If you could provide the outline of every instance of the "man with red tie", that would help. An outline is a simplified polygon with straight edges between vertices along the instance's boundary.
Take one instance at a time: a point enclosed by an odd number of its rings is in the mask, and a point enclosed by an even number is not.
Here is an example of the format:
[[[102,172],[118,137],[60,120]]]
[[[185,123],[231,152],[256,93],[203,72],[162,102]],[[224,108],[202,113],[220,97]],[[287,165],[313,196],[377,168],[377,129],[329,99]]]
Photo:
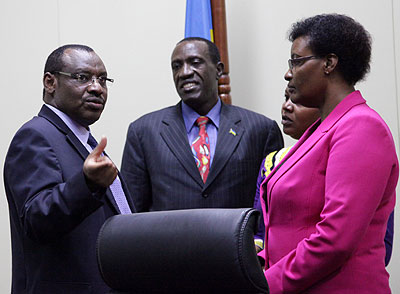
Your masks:
[[[178,104],[145,115],[132,123],[129,127],[122,162],[121,171],[138,211],[147,211],[198,208],[222,208],[251,207],[254,199],[258,171],[262,160],[269,152],[279,149],[283,146],[282,136],[277,123],[260,114],[239,107],[223,104],[218,95],[218,82],[224,67],[217,48],[214,43],[202,38],[193,37],[184,39],[177,44],[172,54],[171,63],[174,82],[181,100]]]

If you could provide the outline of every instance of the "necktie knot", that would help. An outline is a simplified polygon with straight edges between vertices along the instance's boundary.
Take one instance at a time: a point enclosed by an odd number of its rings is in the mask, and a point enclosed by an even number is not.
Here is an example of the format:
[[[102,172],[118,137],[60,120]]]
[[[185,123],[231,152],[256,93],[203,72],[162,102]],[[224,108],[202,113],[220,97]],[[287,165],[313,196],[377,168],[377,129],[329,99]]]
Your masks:
[[[200,128],[205,127],[209,120],[209,118],[205,116],[201,116],[197,118],[196,123],[199,127]]]

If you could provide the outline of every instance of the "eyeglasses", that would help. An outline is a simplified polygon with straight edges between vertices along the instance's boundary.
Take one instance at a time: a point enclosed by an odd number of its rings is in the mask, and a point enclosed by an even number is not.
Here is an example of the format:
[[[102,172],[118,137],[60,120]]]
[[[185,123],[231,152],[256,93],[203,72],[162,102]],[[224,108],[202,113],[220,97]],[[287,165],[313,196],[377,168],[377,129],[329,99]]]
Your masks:
[[[293,68],[302,64],[307,61],[313,59],[317,59],[321,57],[311,55],[311,56],[300,57],[298,58],[289,59],[288,61],[289,69],[292,70],[293,70]]]
[[[100,85],[104,88],[110,87],[113,83],[114,79],[109,78],[106,76],[99,76],[101,77],[93,76],[89,75],[91,74],[83,73],[68,73],[66,72],[56,71],[54,72],[62,75],[67,76],[77,81],[79,84],[88,86],[93,84],[96,79]]]

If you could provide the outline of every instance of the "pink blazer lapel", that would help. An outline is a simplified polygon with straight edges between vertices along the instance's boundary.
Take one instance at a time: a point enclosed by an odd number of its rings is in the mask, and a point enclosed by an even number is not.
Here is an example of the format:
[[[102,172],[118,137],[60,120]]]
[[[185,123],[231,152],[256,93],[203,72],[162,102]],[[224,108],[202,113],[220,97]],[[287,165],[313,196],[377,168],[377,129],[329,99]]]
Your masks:
[[[270,200],[271,191],[278,180],[290,169],[322,138],[325,133],[319,131],[320,121],[321,120],[317,120],[312,126],[310,126],[297,143],[293,146],[289,152],[278,166],[270,174],[264,183],[262,183],[266,185],[269,180],[267,192],[268,197],[267,202],[269,206]],[[274,177],[271,176],[274,175]]]
[[[348,112],[352,107],[366,102],[359,91],[354,91],[339,103],[322,123],[319,119],[311,126],[307,130],[295,145],[291,149],[282,161],[268,176],[263,182],[260,196],[267,201],[268,205],[270,204],[270,199],[271,191],[278,180],[297,162],[328,132],[344,114]],[[263,192],[268,182],[270,182],[267,191],[268,198],[266,199]]]

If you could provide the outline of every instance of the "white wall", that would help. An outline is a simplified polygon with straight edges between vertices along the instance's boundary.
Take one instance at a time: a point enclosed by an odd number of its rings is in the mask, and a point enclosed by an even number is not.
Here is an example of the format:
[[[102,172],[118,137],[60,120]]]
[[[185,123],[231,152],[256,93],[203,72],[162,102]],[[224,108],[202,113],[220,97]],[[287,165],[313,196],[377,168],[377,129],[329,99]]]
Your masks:
[[[400,156],[399,149],[400,125],[400,1],[396,0],[392,0],[392,17],[393,21],[392,26],[392,33],[394,41],[389,43],[388,46],[393,46],[393,57],[388,56],[386,63],[393,63],[395,66],[395,72],[389,72],[388,75],[393,75],[395,79],[394,91],[391,95],[395,94],[397,98],[396,100],[397,106],[397,113],[395,113],[395,105],[392,105],[393,109],[391,115],[393,118],[392,124],[396,124],[395,120],[397,120],[397,136],[396,140],[398,157]],[[400,293],[400,282],[399,278],[400,274],[400,224],[399,220],[400,214],[399,196],[397,196],[397,202],[395,210],[395,227],[394,246],[391,265],[389,263],[388,270],[392,277],[390,281],[393,293]],[[400,186],[398,183],[397,190],[397,195],[400,195]],[[394,132],[393,127],[391,132]]]
[[[108,152],[119,167],[127,128],[129,123],[143,114],[175,103],[179,100],[174,87],[170,70],[170,55],[176,42],[183,38],[186,0],[157,0],[153,1],[131,0],[42,0],[38,1],[22,0],[1,0],[0,19],[0,54],[3,66],[0,72],[0,84],[3,96],[0,100],[0,117],[1,129],[0,154],[1,177],[6,151],[13,135],[23,122],[36,115],[41,105],[42,86],[41,82],[44,63],[49,53],[58,46],[68,43],[82,43],[93,47],[103,60],[111,77],[117,81],[110,91],[108,103],[100,121],[91,128],[96,136],[106,134],[109,139]],[[298,19],[320,13],[338,12],[348,14],[361,22],[374,38],[372,70],[366,81],[358,85],[370,105],[377,110],[388,123],[398,147],[399,137],[400,40],[400,4],[395,0],[368,1],[358,0],[323,1],[319,0],[295,1],[236,0],[227,2],[228,33],[232,94],[233,103],[262,113],[280,122],[280,108],[286,83],[283,79],[291,44],[286,39],[286,34],[291,24]],[[10,288],[10,266],[11,260],[8,211],[3,185],[1,185],[0,196],[0,293],[8,293]],[[400,275],[400,230],[396,221],[395,246],[391,263],[388,269],[392,277]],[[394,293],[400,292],[400,280],[391,278],[391,286]],[[286,138],[287,145],[294,143]]]

